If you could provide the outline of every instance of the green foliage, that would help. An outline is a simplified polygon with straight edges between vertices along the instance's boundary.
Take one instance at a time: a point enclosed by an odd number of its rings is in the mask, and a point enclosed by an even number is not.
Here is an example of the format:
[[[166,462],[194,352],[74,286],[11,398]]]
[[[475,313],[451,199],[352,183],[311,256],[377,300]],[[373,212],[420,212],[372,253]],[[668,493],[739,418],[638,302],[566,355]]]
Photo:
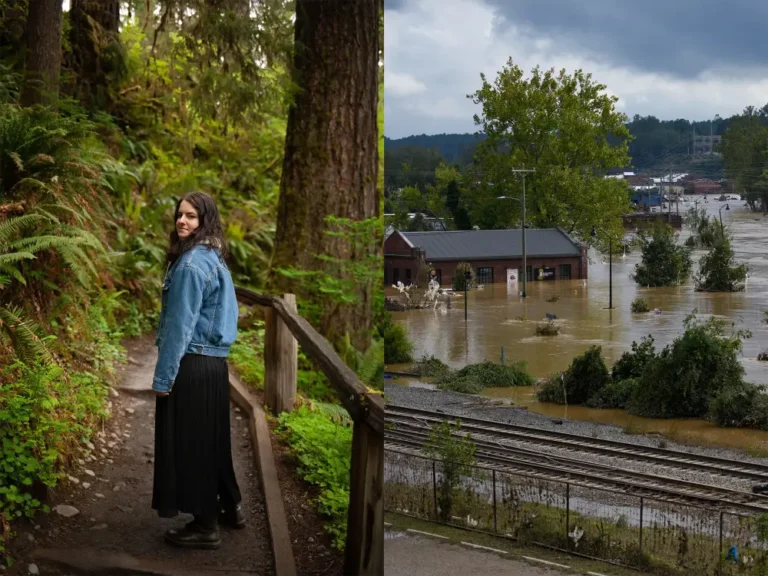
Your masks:
[[[643,298],[636,298],[631,304],[631,313],[646,313],[650,311],[650,307],[648,301]]]
[[[724,134],[720,148],[727,176],[739,190],[745,190],[745,199],[752,209],[768,210],[768,177],[765,170],[766,154],[768,150],[768,109],[749,106],[741,114],[732,118],[729,126]]]
[[[413,345],[408,338],[404,325],[393,323],[391,314],[386,310],[382,324],[379,327],[379,333],[384,342],[384,362],[387,364],[407,363],[412,361]]]
[[[639,384],[639,378],[629,378],[622,380],[611,380],[602,388],[590,396],[586,403],[587,407],[600,408],[626,409],[635,391]]]
[[[612,369],[611,376],[614,381],[619,381],[632,378],[637,378],[641,377],[645,368],[649,361],[655,358],[656,354],[653,336],[642,337],[640,344],[635,341],[632,341],[631,350],[623,353]]]
[[[229,358],[235,367],[239,376],[244,383],[257,389],[263,390],[264,384],[264,362],[263,358],[265,329],[263,321],[257,321],[249,330],[239,330],[237,340],[231,345]]]
[[[438,511],[441,521],[450,523],[456,488],[460,487],[463,476],[474,476],[473,465],[475,461],[475,446],[471,438],[471,434],[461,435],[461,423],[457,420],[454,426],[451,422],[444,422],[433,424],[429,439],[422,450],[425,455],[438,461],[441,465],[438,486]]]
[[[730,239],[727,234],[723,232],[716,239],[709,253],[703,256],[699,263],[699,270],[695,278],[696,289],[700,291],[717,292],[733,292],[745,289],[743,283],[747,277],[748,269],[746,265],[737,263],[731,246]]]
[[[542,323],[537,325],[535,331],[536,335],[541,336],[554,336],[559,335],[560,329],[552,320],[546,323]]]
[[[456,267],[452,283],[453,290],[458,291],[463,291],[466,289],[470,290],[478,285],[475,272],[470,263],[466,262],[459,262]],[[466,272],[470,272],[470,277],[468,283],[465,277]]]
[[[691,235],[685,244],[690,247],[705,247],[710,248],[714,245],[715,240],[721,233],[721,226],[715,219],[708,214],[704,208],[692,207],[688,211],[684,217],[684,222],[691,230]]]
[[[500,202],[496,197],[503,195],[518,198],[522,196],[522,179],[511,170],[521,167],[536,169],[525,180],[528,210],[527,219],[533,227],[562,227],[580,238],[588,238],[594,222],[602,222],[611,235],[618,236],[621,231],[621,217],[629,207],[628,190],[624,181],[602,177],[613,167],[629,165],[628,146],[631,136],[625,124],[627,117],[615,109],[617,98],[605,93],[606,88],[580,69],[571,74],[534,68],[528,77],[510,59],[491,84],[482,73],[482,87],[469,97],[483,108],[474,121],[487,137],[477,147],[474,165],[466,171],[466,202],[472,222],[482,229],[506,228],[516,224],[521,214],[521,206],[515,202]]]
[[[280,427],[278,431],[289,448],[290,454],[295,458],[298,476],[315,487],[319,491],[316,499],[319,512],[330,520],[324,529],[332,536],[334,546],[342,551],[346,538],[346,525],[349,496],[349,471],[351,467],[351,454],[352,428],[328,416],[327,412],[321,410],[313,411],[305,405],[292,413],[284,413],[279,417]]]
[[[444,373],[435,380],[439,389],[471,394],[476,394],[488,387],[500,387],[529,386],[533,384],[535,380],[528,372],[524,361],[522,361],[507,365],[498,364],[488,361],[468,365],[457,371],[452,371]]]
[[[429,356],[423,355],[421,359],[414,365],[414,371],[423,377],[435,377],[439,378],[448,375],[451,371],[450,367],[446,364],[433,356]]]
[[[598,392],[608,384],[610,377],[602,355],[601,347],[593,346],[581,355],[574,358],[569,368],[561,374],[552,377],[540,386],[537,392],[537,398],[542,402],[566,403],[571,404],[583,404],[594,394]]]
[[[636,266],[633,278],[637,283],[643,286],[668,286],[684,283],[690,275],[692,264],[690,249],[677,243],[673,229],[666,225],[656,225],[652,230],[650,237],[644,233],[640,234],[642,245],[642,260]]]
[[[720,426],[728,427],[753,428],[763,430],[768,430],[768,396],[763,392],[762,387],[751,383],[744,383],[740,386],[736,386],[723,390],[714,397],[710,404],[709,418]]]
[[[698,320],[694,313],[686,318],[684,325],[685,331],[655,357],[648,361],[640,377],[640,383],[630,403],[630,411],[643,416],[667,418],[686,417],[702,417],[706,415],[711,401],[722,392],[741,388],[744,371],[737,354],[742,350],[742,340],[751,336],[750,332],[738,331],[726,334],[727,323],[722,319],[712,317],[705,321]]]

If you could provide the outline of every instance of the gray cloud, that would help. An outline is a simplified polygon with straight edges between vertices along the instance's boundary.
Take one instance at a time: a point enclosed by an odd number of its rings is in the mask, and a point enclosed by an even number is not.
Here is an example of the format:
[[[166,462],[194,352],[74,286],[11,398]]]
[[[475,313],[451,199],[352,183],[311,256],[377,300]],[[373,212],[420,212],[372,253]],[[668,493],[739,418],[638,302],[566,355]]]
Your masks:
[[[530,34],[543,33],[582,53],[587,52],[594,58],[620,66],[686,78],[695,77],[706,70],[729,67],[761,69],[768,67],[768,35],[764,29],[768,20],[768,3],[759,0],[555,0],[482,0],[497,11],[499,31],[511,26],[527,28]]]

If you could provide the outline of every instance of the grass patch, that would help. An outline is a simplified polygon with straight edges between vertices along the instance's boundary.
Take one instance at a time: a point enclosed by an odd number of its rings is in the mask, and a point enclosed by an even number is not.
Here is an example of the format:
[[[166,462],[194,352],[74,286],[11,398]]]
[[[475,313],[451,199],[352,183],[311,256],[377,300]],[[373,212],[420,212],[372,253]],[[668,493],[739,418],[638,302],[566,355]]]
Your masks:
[[[424,355],[413,367],[413,372],[423,377],[435,377],[437,378],[447,376],[451,371],[450,367],[446,364],[433,356],[428,356]]]

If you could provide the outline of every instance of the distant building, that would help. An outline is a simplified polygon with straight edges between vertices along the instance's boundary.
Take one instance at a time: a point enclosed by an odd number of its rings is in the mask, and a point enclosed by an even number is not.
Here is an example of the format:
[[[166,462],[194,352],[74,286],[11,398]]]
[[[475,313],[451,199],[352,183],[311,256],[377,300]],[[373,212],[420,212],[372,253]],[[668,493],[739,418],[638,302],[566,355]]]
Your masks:
[[[694,135],[693,144],[693,153],[697,155],[718,155],[720,154],[713,149],[720,144],[722,140],[722,136],[708,135]]]
[[[723,186],[718,182],[707,179],[700,179],[687,182],[685,192],[689,194],[719,194],[723,192]]]
[[[394,231],[385,241],[385,285],[389,286],[400,281],[407,285],[415,281],[421,262],[427,263],[434,270],[437,281],[444,287],[451,287],[458,263],[469,262],[475,271],[479,284],[503,283],[507,281],[507,269],[517,270],[518,278],[522,278],[522,232],[518,230],[480,230],[433,232],[412,232]],[[527,275],[528,281],[564,279],[587,279],[587,248],[574,240],[564,231],[558,228],[548,229],[526,229]]]

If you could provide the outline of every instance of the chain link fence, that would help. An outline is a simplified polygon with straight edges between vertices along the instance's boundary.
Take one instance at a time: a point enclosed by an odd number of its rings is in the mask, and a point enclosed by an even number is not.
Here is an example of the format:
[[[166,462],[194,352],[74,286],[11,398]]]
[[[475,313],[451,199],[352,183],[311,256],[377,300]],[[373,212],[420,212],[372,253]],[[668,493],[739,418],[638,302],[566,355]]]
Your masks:
[[[510,473],[484,466],[468,466],[469,472],[454,478],[445,478],[441,462],[428,457],[387,449],[385,455],[384,510],[434,522],[500,535],[525,544],[539,545],[599,560],[661,574],[693,574],[697,576],[768,575],[768,546],[758,538],[762,517],[734,514],[691,505],[635,496],[622,492],[541,479],[531,475]]]

